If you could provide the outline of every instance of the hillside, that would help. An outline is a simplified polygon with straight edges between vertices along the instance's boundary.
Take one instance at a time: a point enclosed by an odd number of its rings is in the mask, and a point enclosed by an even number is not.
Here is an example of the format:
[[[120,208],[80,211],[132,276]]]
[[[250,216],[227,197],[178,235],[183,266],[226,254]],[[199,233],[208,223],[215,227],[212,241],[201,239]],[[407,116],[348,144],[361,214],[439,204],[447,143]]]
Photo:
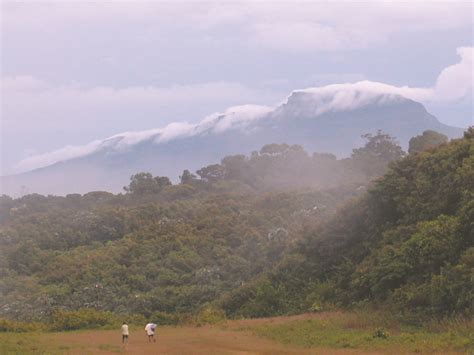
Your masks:
[[[67,311],[94,309],[127,316],[138,315],[173,323],[185,314],[194,314],[209,306],[221,308],[230,316],[257,317],[365,305],[380,305],[411,314],[440,316],[471,312],[471,290],[473,226],[473,129],[464,138],[407,156],[390,136],[380,133],[366,136],[366,146],[354,150],[350,158],[339,159],[329,154],[309,154],[300,146],[281,144],[266,145],[250,156],[227,156],[218,164],[201,167],[195,176],[186,170],[176,185],[166,177],[143,173],[133,174],[125,193],[116,195],[102,191],[62,196],[28,195],[15,200],[2,195],[0,207],[0,274],[1,316],[21,320],[51,321]],[[424,135],[416,138],[417,146]]]
[[[314,230],[307,230],[295,249],[271,272],[221,299],[220,305],[232,316],[258,317],[271,315],[298,313],[309,310],[320,310],[333,307],[363,307],[369,305],[391,310],[403,316],[405,320],[415,322],[430,316],[451,316],[455,314],[473,315],[474,230],[474,131],[471,127],[464,135],[463,139],[454,140],[435,149],[411,155],[392,165],[388,172],[373,185],[364,196],[342,208],[334,217]]]
[[[48,320],[56,309],[73,310],[90,307],[122,314],[180,313],[195,312],[227,291],[239,287],[276,264],[300,236],[302,228],[309,228],[327,218],[345,201],[362,193],[371,179],[385,171],[389,162],[404,155],[390,136],[380,133],[374,136],[367,136],[366,146],[353,152],[352,158],[338,160],[331,154],[309,154],[300,146],[270,144],[248,157],[242,155],[225,157],[222,162],[199,169],[196,176],[186,170],[182,175],[180,183],[173,185],[168,177],[140,173],[133,175],[125,193],[116,195],[101,191],[61,196],[28,195],[15,200],[2,195],[0,209],[0,269],[1,315],[17,319],[33,319]]]

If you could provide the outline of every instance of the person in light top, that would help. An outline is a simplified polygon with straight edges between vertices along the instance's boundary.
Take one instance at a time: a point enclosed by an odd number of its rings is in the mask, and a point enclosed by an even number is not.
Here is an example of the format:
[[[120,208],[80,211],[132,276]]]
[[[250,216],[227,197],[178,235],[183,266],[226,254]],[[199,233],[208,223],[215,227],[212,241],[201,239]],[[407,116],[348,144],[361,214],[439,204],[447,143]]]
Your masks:
[[[129,328],[126,322],[123,322],[123,324],[121,328],[122,332],[122,343],[128,343],[129,332]]]
[[[153,323],[148,323],[145,327],[145,331],[148,337],[149,342],[154,341],[152,342],[156,342],[156,340],[154,336],[157,325]]]

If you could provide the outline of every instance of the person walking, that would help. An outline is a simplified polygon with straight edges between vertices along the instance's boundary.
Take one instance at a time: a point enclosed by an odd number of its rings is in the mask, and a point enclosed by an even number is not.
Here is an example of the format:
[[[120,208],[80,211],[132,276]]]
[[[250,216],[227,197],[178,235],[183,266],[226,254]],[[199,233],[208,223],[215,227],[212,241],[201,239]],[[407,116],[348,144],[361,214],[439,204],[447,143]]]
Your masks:
[[[156,342],[156,340],[154,336],[157,325],[153,323],[148,323],[145,327],[145,331],[148,337],[149,342],[154,341],[152,342]]]
[[[121,329],[122,331],[122,343],[128,343],[129,332],[129,328],[126,322],[123,322]]]

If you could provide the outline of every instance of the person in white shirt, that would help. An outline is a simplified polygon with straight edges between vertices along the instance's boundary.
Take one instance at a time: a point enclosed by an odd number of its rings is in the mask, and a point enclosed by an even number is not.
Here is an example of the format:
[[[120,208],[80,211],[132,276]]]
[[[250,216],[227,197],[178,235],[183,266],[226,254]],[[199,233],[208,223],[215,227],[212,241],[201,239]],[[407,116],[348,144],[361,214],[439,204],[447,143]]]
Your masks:
[[[148,323],[145,327],[145,331],[148,337],[149,342],[154,341],[152,342],[156,342],[156,340],[154,336],[157,325],[153,323]]]
[[[123,322],[123,324],[121,328],[122,332],[122,343],[128,342],[129,332],[129,328],[126,322]]]

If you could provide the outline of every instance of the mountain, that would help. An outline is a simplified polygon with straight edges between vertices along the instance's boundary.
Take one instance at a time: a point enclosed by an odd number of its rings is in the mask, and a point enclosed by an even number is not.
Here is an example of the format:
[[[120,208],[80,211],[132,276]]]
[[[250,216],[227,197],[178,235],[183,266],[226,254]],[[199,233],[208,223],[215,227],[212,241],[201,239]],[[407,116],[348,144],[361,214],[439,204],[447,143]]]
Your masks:
[[[309,151],[328,152],[341,156],[348,156],[352,149],[362,143],[360,135],[380,129],[396,137],[405,149],[410,138],[428,129],[437,131],[452,137],[462,136],[462,129],[443,125],[419,103],[373,85],[368,81],[352,84],[343,84],[293,91],[285,101],[275,107],[248,105],[232,107],[224,112],[211,115],[196,124],[182,123],[172,123],[164,128],[138,132],[128,132],[90,143],[81,147],[68,147],[49,153],[29,158],[19,163],[18,167],[24,173],[1,177],[1,192],[15,195],[34,192],[48,194],[84,193],[93,190],[120,191],[128,182],[130,175],[140,171],[148,171],[156,175],[168,176],[175,181],[184,169],[194,170],[206,165],[217,162],[222,156],[240,153],[249,153],[265,144],[278,143],[299,144]]]

